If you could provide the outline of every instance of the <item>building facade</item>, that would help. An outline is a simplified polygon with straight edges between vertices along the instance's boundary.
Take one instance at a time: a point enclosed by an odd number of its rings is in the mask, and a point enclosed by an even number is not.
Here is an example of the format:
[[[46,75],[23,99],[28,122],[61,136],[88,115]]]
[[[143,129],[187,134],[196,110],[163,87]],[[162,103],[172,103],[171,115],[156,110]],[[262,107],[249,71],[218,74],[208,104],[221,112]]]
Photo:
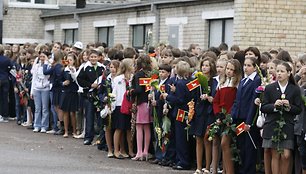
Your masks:
[[[133,0],[125,1],[121,0],[109,2],[100,0],[88,2],[85,8],[77,9],[75,7],[74,1],[64,0],[66,1],[45,0],[43,5],[50,7],[24,8],[9,3],[4,6],[8,8],[7,12],[3,17],[3,43],[41,42],[46,42],[57,41],[70,44],[78,40],[86,43],[99,41],[104,42],[111,46],[117,43],[121,43],[126,46],[132,46],[141,48],[146,44],[148,33],[152,33],[151,45],[156,45],[161,42],[170,44],[179,48],[187,48],[192,43],[199,43],[201,48],[205,49],[211,46],[217,46],[222,42],[226,42],[229,46],[236,44],[244,48],[251,46],[255,46],[264,51],[271,49],[283,48],[287,50],[292,54],[299,54],[304,52],[306,47],[306,0],[185,0]],[[38,2],[38,0],[20,0],[25,1]],[[51,1],[56,2],[56,4],[46,4]],[[21,1],[19,0],[6,0],[9,1]]]

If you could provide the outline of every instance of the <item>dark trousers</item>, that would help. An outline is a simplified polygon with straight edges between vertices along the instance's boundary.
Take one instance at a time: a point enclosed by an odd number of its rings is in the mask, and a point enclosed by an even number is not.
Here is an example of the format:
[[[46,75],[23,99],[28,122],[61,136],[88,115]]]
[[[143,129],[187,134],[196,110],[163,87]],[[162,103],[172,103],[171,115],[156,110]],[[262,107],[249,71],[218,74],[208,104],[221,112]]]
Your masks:
[[[175,130],[175,123],[176,121],[174,117],[170,117],[171,122],[170,135],[169,139],[169,143],[166,149],[165,159],[168,160],[173,161],[171,162],[176,162],[176,147]]]
[[[176,133],[175,137],[176,141],[176,152],[178,161],[177,164],[178,166],[182,166],[184,168],[190,168],[191,164],[191,158],[189,142],[187,140],[187,131],[185,130],[186,124],[187,123],[176,121],[175,122],[175,127]]]
[[[86,98],[84,100],[85,114],[86,122],[85,135],[84,140],[86,140],[93,141],[95,133],[94,125],[96,114],[97,116],[97,110],[91,101]]]
[[[247,132],[242,132],[237,138],[237,144],[238,148],[240,151],[240,156],[242,164],[243,165],[238,168],[240,174],[256,174],[256,166],[257,148],[256,150]],[[258,142],[259,132],[259,131],[254,125],[249,132],[255,143]]]
[[[9,81],[7,80],[0,80],[0,115],[2,115],[4,117],[8,117],[8,102],[9,86]]]

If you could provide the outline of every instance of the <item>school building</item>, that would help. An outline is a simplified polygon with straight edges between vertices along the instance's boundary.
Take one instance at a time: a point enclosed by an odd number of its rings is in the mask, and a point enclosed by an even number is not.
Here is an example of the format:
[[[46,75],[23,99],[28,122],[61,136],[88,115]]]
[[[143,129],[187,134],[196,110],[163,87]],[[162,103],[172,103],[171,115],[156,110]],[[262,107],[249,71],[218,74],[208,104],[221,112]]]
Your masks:
[[[99,41],[104,42],[111,46],[117,43],[121,43],[126,46],[142,48],[148,41],[147,37],[150,36],[150,45],[156,45],[161,42],[167,43],[180,48],[187,48],[192,43],[199,43],[201,48],[205,49],[211,46],[217,46],[222,42],[226,42],[229,46],[236,44],[243,48],[250,46],[255,46],[262,50],[276,49],[281,47],[296,55],[305,52],[306,46],[306,0],[112,0],[89,0],[84,8],[76,8],[75,0],[4,0],[3,29],[3,43],[7,43],[44,42],[57,41],[70,44],[76,41],[86,43]]]

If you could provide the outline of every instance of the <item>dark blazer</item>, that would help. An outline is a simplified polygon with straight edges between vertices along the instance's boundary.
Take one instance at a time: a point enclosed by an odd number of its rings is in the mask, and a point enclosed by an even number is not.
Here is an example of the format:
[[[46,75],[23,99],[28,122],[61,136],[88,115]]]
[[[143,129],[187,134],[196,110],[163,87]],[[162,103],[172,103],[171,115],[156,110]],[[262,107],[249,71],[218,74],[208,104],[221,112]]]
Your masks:
[[[248,80],[245,85],[244,83],[244,79],[240,81],[237,92],[235,101],[234,102],[231,113],[233,119],[235,120],[239,119],[245,121],[245,123],[251,125],[253,121],[254,117],[256,113],[256,106],[254,103],[254,101],[258,95],[255,91],[257,87],[261,85],[261,80],[258,74],[256,74],[255,78],[252,80]]]
[[[274,134],[274,129],[277,125],[276,121],[278,121],[280,116],[280,115],[279,111],[275,111],[274,104],[277,99],[280,99],[282,94],[280,88],[278,84],[278,81],[267,86],[266,87],[264,93],[264,98],[263,103],[261,107],[261,111],[267,114],[264,126],[263,127],[263,138],[268,139],[270,139]],[[301,97],[300,88],[296,85],[289,83],[286,88],[285,93],[285,98],[289,101],[291,108],[288,112],[284,110],[283,109],[283,114],[286,123],[283,128],[283,132],[287,134],[287,138],[285,139],[292,140],[293,140],[294,136],[294,120],[295,116],[299,114],[301,111],[302,101]]]
[[[155,94],[155,99],[157,103],[156,107],[157,113],[157,114],[161,119],[163,115],[163,105],[165,104],[165,100],[161,100],[160,98],[161,92],[157,90],[154,90]],[[170,92],[169,81],[170,81],[168,77],[165,82],[161,85],[165,85],[165,92],[168,93]]]
[[[58,63],[51,67],[48,67],[48,64],[44,64],[43,67],[43,71],[44,75],[50,75],[50,82],[52,85],[52,91],[60,91],[62,89],[63,85],[62,86],[63,78],[63,65],[59,63]]]

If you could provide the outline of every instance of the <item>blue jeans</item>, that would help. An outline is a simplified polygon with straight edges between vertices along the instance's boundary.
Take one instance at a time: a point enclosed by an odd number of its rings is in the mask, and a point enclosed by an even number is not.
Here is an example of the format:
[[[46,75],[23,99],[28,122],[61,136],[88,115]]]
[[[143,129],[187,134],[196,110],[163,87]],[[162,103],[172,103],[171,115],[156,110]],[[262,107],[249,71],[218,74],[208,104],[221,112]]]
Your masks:
[[[22,117],[21,112],[20,100],[19,93],[14,93],[15,97],[15,107],[16,117],[17,121],[21,121]]]
[[[34,128],[43,128],[47,130],[49,126],[49,90],[45,91],[39,90],[34,90],[33,96],[34,96],[35,109],[35,113]]]
[[[52,102],[53,98],[53,93],[54,92],[50,91],[50,95],[51,107],[50,109],[52,114],[52,118],[53,122],[52,129],[56,131],[58,130],[58,128],[57,124],[58,118],[57,114],[55,110],[55,106],[52,104],[53,100]]]
[[[8,102],[9,86],[9,81],[7,80],[0,80],[0,115],[1,115],[6,118],[8,117]]]
[[[85,114],[86,122],[85,131],[85,135],[84,140],[87,140],[92,141],[94,138],[95,132],[94,125],[95,117],[97,113],[96,109],[92,102],[85,98],[84,101]]]

